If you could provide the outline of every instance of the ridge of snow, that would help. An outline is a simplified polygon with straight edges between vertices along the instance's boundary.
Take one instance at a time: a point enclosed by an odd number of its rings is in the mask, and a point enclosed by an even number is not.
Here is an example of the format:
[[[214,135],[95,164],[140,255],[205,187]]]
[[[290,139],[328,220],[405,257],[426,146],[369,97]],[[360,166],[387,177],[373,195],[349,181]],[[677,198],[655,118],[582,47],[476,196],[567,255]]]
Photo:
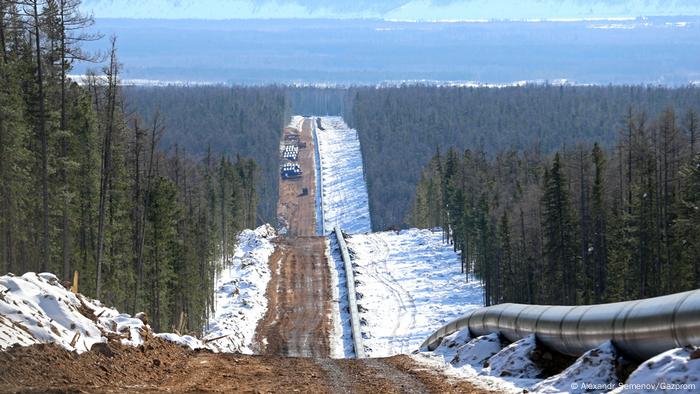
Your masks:
[[[475,338],[470,340],[469,329],[465,329],[444,338],[440,345],[432,352],[423,351],[412,356],[415,361],[451,377],[468,381],[477,387],[486,390],[508,393],[520,393],[531,390],[533,386],[542,380],[535,377],[541,372],[530,359],[529,355],[535,348],[534,336],[530,336],[502,348],[502,343],[498,333],[493,333]]]
[[[152,329],[139,318],[122,313],[113,308],[106,307],[99,301],[74,293],[62,286],[59,280],[54,274],[29,272],[21,276],[5,275],[0,277],[0,350],[4,350],[16,345],[27,346],[43,343],[54,343],[70,351],[81,353],[89,350],[95,343],[106,342],[108,337],[118,338],[122,344],[136,346],[143,344],[144,338]],[[171,334],[165,339],[177,342],[182,340],[179,335]],[[194,337],[190,342],[195,343]]]
[[[343,231],[349,234],[371,232],[371,223],[367,189],[364,177],[362,155],[357,131],[348,127],[341,117],[321,117],[321,124],[324,130],[317,128],[316,132],[322,181],[322,210],[325,233],[330,234],[335,226],[340,226]]]
[[[502,350],[501,340],[498,333],[492,333],[487,335],[481,336],[473,339],[467,343],[462,345],[457,349],[456,353],[450,362],[453,366],[458,368],[467,365],[475,367],[484,367],[484,363]]]
[[[243,230],[238,237],[238,242],[231,261],[223,263],[223,268],[216,281],[215,300],[215,309],[209,324],[204,340],[211,349],[222,352],[238,352],[248,354],[255,353],[251,347],[258,321],[262,319],[267,310],[266,288],[271,276],[268,261],[275,248],[271,241],[276,237],[276,232],[268,223],[253,230]]]
[[[619,382],[616,372],[616,365],[619,355],[613,344],[609,340],[599,346],[590,350],[580,357],[569,367],[562,372],[546,379],[537,384],[533,387],[533,391],[539,393],[555,393],[568,392],[573,393],[587,393],[594,392],[583,385],[598,385],[606,391],[618,386]]]
[[[472,340],[469,329],[462,329],[451,334],[443,338],[437,348],[432,353],[443,357],[446,363],[450,363],[454,358],[460,348]]]
[[[700,350],[690,347],[672,349],[656,356],[642,363],[629,377],[624,385],[611,392],[616,394],[629,393],[651,393],[662,392],[685,393],[697,393],[700,388]]]
[[[529,356],[535,349],[537,345],[536,340],[534,335],[528,335],[503,349],[488,360],[488,366],[480,373],[494,376],[503,377],[503,376],[521,379],[537,379],[541,374],[541,369],[531,360]]]

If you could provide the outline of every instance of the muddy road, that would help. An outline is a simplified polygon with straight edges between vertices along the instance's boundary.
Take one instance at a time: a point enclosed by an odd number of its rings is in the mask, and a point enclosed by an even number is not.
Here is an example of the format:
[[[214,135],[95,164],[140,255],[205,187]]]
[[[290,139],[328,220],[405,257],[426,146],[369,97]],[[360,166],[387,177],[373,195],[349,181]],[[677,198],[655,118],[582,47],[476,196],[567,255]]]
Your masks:
[[[79,356],[55,345],[37,345],[0,352],[0,392],[87,392],[94,393],[155,392],[291,393],[479,393],[483,392],[464,382],[448,381],[445,377],[415,365],[408,356],[398,356],[387,359],[355,360],[335,360],[324,358],[304,358],[269,356],[251,356],[190,351],[151,336],[142,347],[125,346],[113,342],[99,351],[87,352]]]
[[[255,341],[260,354],[300,357],[328,357],[330,353],[329,339],[331,328],[331,305],[332,293],[330,289],[330,273],[325,254],[325,239],[321,237],[287,237],[278,239],[275,252],[270,259],[270,268],[272,276],[267,289],[268,309],[263,319],[258,324]]]
[[[330,353],[329,338],[332,324],[331,311],[332,294],[330,273],[325,252],[325,237],[316,237],[316,189],[314,143],[312,134],[313,120],[307,117],[301,124],[301,129],[286,128],[282,137],[282,144],[290,144],[292,135],[300,146],[298,160],[303,172],[301,178],[290,180],[280,179],[280,193],[278,205],[278,216],[287,227],[287,234],[276,239],[276,249],[269,261],[272,276],[267,288],[268,309],[263,319],[258,323],[253,346],[260,354],[299,357],[328,357]]]

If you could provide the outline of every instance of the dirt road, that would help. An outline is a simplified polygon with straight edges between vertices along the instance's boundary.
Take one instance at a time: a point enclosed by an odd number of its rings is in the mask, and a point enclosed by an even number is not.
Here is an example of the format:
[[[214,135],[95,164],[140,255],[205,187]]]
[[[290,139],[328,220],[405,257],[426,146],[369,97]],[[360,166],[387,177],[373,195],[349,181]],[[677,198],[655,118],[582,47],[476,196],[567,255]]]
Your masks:
[[[321,237],[288,237],[278,240],[276,250],[270,259],[270,268],[272,276],[267,289],[268,309],[265,316],[258,324],[255,341],[260,354],[302,357],[328,357],[330,352],[329,341],[331,326],[331,305],[330,274],[325,255],[325,240]]]
[[[268,309],[263,319],[258,323],[254,347],[258,349],[260,354],[299,357],[328,357],[330,353],[329,337],[331,328],[331,299],[332,295],[330,273],[325,254],[325,238],[316,236],[315,178],[314,147],[312,133],[313,119],[307,118],[302,123],[301,130],[286,129],[282,141],[290,134],[299,135],[300,146],[298,160],[303,172],[302,178],[293,180],[280,180],[280,193],[278,205],[278,215],[287,226],[289,233],[277,240],[276,250],[269,260],[272,276],[267,289]]]
[[[286,223],[289,237],[302,236],[316,236],[315,201],[316,184],[315,179],[315,158],[312,131],[312,119],[308,118],[303,121],[301,130],[298,130],[300,144],[306,146],[299,149],[298,162],[304,174],[301,178],[289,180],[280,180],[279,188],[280,194],[278,204],[278,216],[282,222]],[[297,134],[293,130],[286,129],[284,134]],[[307,193],[302,193],[305,188]]]
[[[16,348],[0,354],[0,392],[105,392],[110,393],[133,392],[229,392],[258,393],[281,392],[328,393],[482,393],[468,383],[449,381],[436,373],[419,368],[406,355],[384,359],[360,360],[333,360],[325,358],[303,358],[268,356],[248,356],[232,354],[215,354],[207,352],[193,352],[151,337],[144,346],[136,348],[113,343],[100,352],[88,352],[78,356],[54,345],[38,345],[27,348]]]

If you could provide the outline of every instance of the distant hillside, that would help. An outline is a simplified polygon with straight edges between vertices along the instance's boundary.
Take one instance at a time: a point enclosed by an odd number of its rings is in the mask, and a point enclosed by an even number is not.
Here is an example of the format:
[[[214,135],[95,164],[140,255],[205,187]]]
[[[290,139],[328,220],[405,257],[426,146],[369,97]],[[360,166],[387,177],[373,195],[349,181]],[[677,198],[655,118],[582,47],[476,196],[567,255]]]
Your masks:
[[[700,79],[700,19],[696,17],[663,17],[629,20],[558,22],[422,23],[369,20],[178,20],[98,19],[95,28],[107,36],[117,35],[124,78],[262,85],[272,83],[346,85],[409,81],[474,81],[499,84],[525,80],[540,81],[565,79],[579,83],[614,84],[648,83],[680,86]],[[103,42],[86,43],[87,49],[99,49],[107,44]],[[80,74],[93,65],[77,65],[73,73]]]
[[[84,0],[83,9],[95,12],[97,17],[199,19],[276,18],[376,18],[422,20],[516,19],[539,18],[588,18],[642,16],[696,15],[700,10],[698,3],[692,0],[600,0],[595,2],[579,0],[458,0],[425,1],[417,0],[383,0],[379,2],[371,0],[296,0],[292,1],[252,0],[224,1],[218,0]]]

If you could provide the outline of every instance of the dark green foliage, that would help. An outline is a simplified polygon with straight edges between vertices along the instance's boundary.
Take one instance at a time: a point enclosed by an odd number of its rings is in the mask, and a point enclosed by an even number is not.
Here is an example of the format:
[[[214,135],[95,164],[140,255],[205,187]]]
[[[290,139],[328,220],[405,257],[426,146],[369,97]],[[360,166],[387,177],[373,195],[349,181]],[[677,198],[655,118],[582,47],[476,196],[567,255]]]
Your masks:
[[[242,154],[233,161],[227,155],[216,161],[209,154],[195,160],[176,145],[166,145],[168,133],[156,108],[142,111],[149,116],[144,118],[124,112],[115,51],[102,79],[91,74],[83,87],[64,77],[73,60],[89,58],[77,46],[82,38],[74,27],[83,24],[76,1],[31,1],[22,7],[0,0],[0,217],[0,270],[17,274],[44,269],[70,281],[74,270],[80,273],[79,291],[89,296],[95,296],[125,312],[148,311],[155,330],[201,332],[211,309],[215,274],[224,260],[233,254],[237,232],[257,223],[259,172],[256,161],[244,157],[247,146],[240,147]],[[226,89],[209,93],[241,108],[234,117],[238,129],[254,130],[253,146],[267,146],[275,152],[284,118],[284,96],[274,90]],[[69,6],[73,14],[62,22],[56,7]],[[220,140],[208,142],[223,150],[230,148]],[[252,128],[267,122],[267,129]],[[44,235],[48,233],[48,247],[44,247]],[[39,31],[39,51],[34,42]]]
[[[131,87],[124,89],[128,107],[145,119],[151,119],[157,112],[164,117],[164,126],[169,132],[161,139],[161,146],[166,148],[178,144],[183,147],[187,147],[188,152],[196,157],[203,158],[209,149],[214,156],[225,155],[229,157],[240,155],[254,159],[261,167],[261,176],[257,178],[257,187],[261,198],[258,212],[259,218],[258,222],[276,222],[276,205],[278,197],[278,178],[279,156],[277,151],[282,131],[288,119],[288,113],[284,89],[275,87],[225,87],[221,86],[185,87]]]
[[[697,288],[700,276],[700,215],[700,160],[690,145],[692,128],[682,129],[676,125],[676,114],[669,109],[650,122],[643,113],[628,112],[624,129],[616,145],[611,143],[607,151],[598,144],[561,150],[552,156],[542,156],[535,150],[501,152],[488,159],[485,152],[474,153],[468,150],[460,157],[449,151],[446,158],[436,155],[425,169],[417,188],[411,223],[418,226],[442,226],[446,230],[446,237],[462,255],[462,269],[477,276],[484,283],[486,304],[513,302],[549,304],[587,304],[649,297]],[[440,213],[432,213],[431,203],[441,200]],[[434,192],[437,184],[445,185],[442,193]]]
[[[581,142],[591,144],[597,141],[607,147],[616,140],[621,121],[620,117],[630,105],[641,112],[658,113],[671,105],[681,108],[700,106],[700,89],[693,87],[671,89],[662,87],[622,86],[581,87],[577,86],[543,86],[533,85],[524,87],[484,88],[409,86],[389,88],[360,87],[349,89],[344,115],[349,125],[357,129],[359,133],[368,185],[372,222],[376,230],[403,225],[411,207],[412,199],[422,171],[435,152],[436,146],[443,150],[453,146],[458,152],[468,149],[485,153],[491,157],[501,151],[531,149],[547,154]],[[691,125],[690,118],[684,118],[684,124]]]

